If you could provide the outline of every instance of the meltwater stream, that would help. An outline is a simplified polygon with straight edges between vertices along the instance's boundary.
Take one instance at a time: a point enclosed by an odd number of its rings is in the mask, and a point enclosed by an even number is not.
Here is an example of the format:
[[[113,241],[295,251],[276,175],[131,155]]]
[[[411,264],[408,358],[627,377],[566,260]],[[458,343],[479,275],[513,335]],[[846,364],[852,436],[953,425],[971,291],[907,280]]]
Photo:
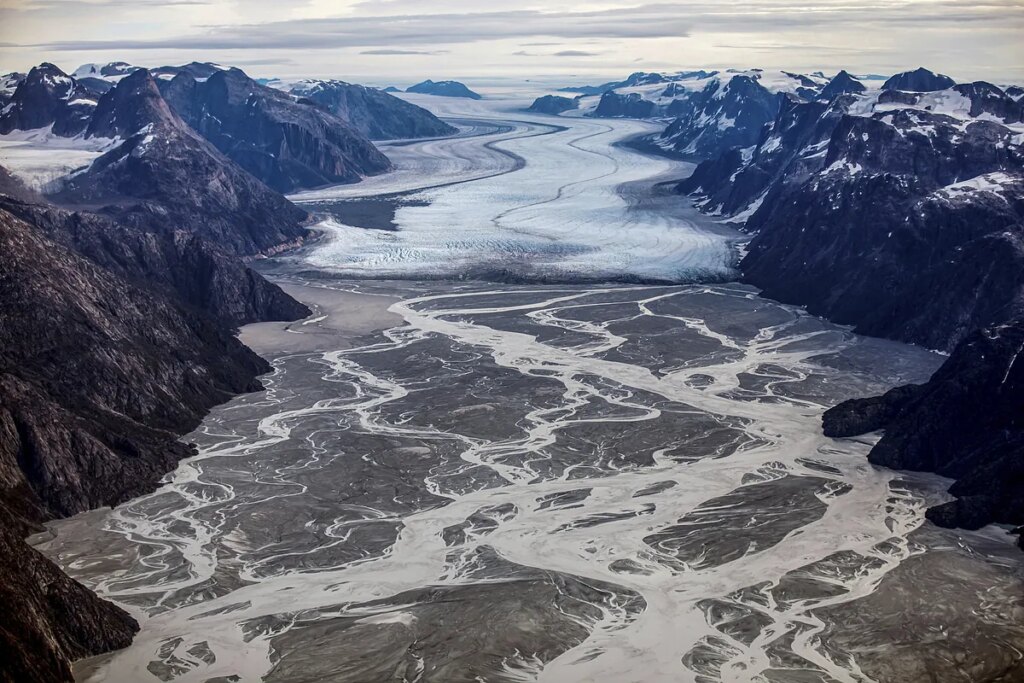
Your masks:
[[[241,397],[213,411],[190,439],[200,448],[153,495],[52,525],[56,536],[38,546],[72,575],[133,612],[143,627],[130,648],[76,665],[79,680],[103,682],[450,683],[472,682],[633,683],[744,681],[787,683],[1021,680],[1024,613],[1020,553],[1001,529],[950,533],[927,524],[923,511],[943,495],[944,481],[875,468],[866,462],[869,440],[830,440],[821,434],[821,412],[840,400],[927,378],[942,358],[915,347],[860,337],[737,285],[610,286],[585,282],[725,280],[734,275],[734,231],[696,215],[661,184],[681,173],[677,162],[637,153],[620,144],[653,126],[635,121],[562,120],[507,110],[512,104],[445,101],[443,111],[464,129],[458,138],[386,145],[398,170],[387,176],[295,197],[323,216],[330,239],[280,260],[276,277],[317,309],[309,319],[287,326],[263,352],[274,361],[266,392]],[[392,320],[354,340],[343,332],[369,306],[354,291],[388,297]],[[571,285],[496,285],[459,283],[467,274],[508,280],[573,281]]]
[[[132,647],[78,667],[82,679],[101,681],[653,681],[908,681],[914,655],[891,651],[906,667],[879,658],[877,648],[903,637],[883,619],[858,627],[856,605],[895,585],[898,594],[944,590],[948,575],[898,578],[916,559],[949,556],[949,539],[919,538],[928,487],[866,463],[867,443],[822,437],[820,412],[838,399],[925,377],[937,365],[935,355],[904,345],[861,337],[765,299],[742,285],[671,287],[505,287],[364,283],[362,288],[403,297],[390,307],[405,321],[348,349],[278,356],[265,394],[244,396],[213,412],[193,438],[201,449],[156,492],[86,521],[72,519],[44,549],[80,580],[133,611],[143,626]],[[941,646],[964,661],[983,655],[993,664],[1018,661],[1022,635],[1018,617],[965,608],[954,617],[998,647],[973,655],[949,628]],[[979,592],[1010,609],[1018,578],[972,570]],[[319,287],[352,289],[355,283],[319,282]]]

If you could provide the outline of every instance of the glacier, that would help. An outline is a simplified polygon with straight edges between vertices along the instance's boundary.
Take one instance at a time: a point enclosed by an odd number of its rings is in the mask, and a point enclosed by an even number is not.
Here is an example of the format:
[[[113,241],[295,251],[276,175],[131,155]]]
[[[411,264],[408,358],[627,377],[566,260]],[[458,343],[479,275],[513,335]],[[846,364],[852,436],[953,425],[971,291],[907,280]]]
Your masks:
[[[355,183],[299,193],[289,197],[323,218],[316,227],[328,236],[301,256],[309,266],[351,278],[495,278],[522,281],[580,281],[603,280],[685,282],[734,278],[738,233],[690,210],[686,203],[659,184],[687,176],[693,166],[667,157],[639,152],[624,142],[661,131],[657,124],[640,120],[563,118],[524,112],[529,100],[507,97],[474,101],[442,97],[404,95],[408,99],[463,129],[453,138],[385,143],[382,148],[395,165],[395,172]],[[337,202],[383,197],[396,202],[395,231],[372,230],[350,225],[330,212]]]

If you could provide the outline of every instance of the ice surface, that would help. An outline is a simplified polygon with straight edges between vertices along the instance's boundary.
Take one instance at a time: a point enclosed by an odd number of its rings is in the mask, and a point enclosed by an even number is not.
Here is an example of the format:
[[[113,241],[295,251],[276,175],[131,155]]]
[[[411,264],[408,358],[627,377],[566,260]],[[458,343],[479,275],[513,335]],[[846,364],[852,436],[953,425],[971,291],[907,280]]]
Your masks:
[[[52,133],[52,125],[45,128],[23,131],[15,131],[6,135],[0,135],[0,164],[30,188],[41,191],[47,191],[63,177],[76,169],[86,166],[103,153],[117,145],[120,141],[106,138],[60,137]]]
[[[603,278],[681,280],[732,274],[730,232],[694,215],[680,215],[686,200],[670,195],[656,208],[646,205],[654,182],[685,176],[689,169],[677,161],[642,154],[617,144],[635,136],[660,132],[658,126],[643,121],[571,119],[523,113],[527,100],[469,100],[405,96],[441,116],[469,125],[484,134],[383,147],[398,169],[393,173],[350,185],[294,195],[295,201],[310,202],[384,196],[404,192],[394,219],[398,231],[372,231],[347,225],[331,217],[318,226],[332,238],[306,256],[310,265],[355,277],[421,277],[500,276],[521,279],[592,279]]]

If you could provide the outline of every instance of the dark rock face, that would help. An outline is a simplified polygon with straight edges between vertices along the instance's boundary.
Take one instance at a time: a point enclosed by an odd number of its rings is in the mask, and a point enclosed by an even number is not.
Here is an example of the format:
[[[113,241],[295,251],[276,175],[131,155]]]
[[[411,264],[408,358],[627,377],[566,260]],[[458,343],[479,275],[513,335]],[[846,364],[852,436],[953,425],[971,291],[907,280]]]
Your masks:
[[[427,110],[377,89],[333,80],[329,81],[313,81],[293,88],[290,92],[294,95],[314,102],[350,125],[370,140],[436,137],[454,134],[457,130],[440,120]]]
[[[363,176],[377,174],[390,169],[390,162],[356,129],[323,108],[298,100],[292,95],[261,85],[236,68],[216,72],[204,81],[199,81],[188,71],[181,72],[170,81],[161,82],[163,95],[174,110],[185,122],[241,167],[274,189],[283,192],[335,183],[356,182]]]
[[[1021,311],[1024,205],[1024,151],[1015,132],[996,118],[1002,114],[1007,124],[1018,120],[1018,104],[989,83],[964,84],[938,94],[887,91],[876,95],[841,95],[829,103],[786,100],[776,118],[749,153],[731,153],[702,164],[679,189],[699,195],[701,208],[746,217],[746,230],[755,234],[741,267],[745,278],[771,297],[808,306],[810,311],[856,327],[858,332],[903,340],[948,350],[974,329],[1004,322]]]
[[[192,233],[155,231],[149,232],[127,227],[100,215],[60,210],[30,199],[21,201],[0,197],[0,207],[29,223],[47,237],[68,247],[99,265],[140,287],[172,293],[178,300],[207,313],[229,328],[257,321],[298,319],[309,314],[309,310],[288,296],[277,286],[267,281],[213,244]]]
[[[10,102],[17,87],[25,78],[26,74],[18,72],[11,72],[11,73],[0,75],[0,108],[5,107]]]
[[[692,175],[677,186],[680,192],[699,196],[698,206],[703,210],[732,215],[757,202],[774,184],[782,182],[792,169],[793,175],[810,173],[821,161],[803,156],[804,150],[827,144],[837,119],[824,102],[804,102],[792,97],[783,97],[780,110],[771,126],[765,129],[756,145],[745,149],[733,148],[718,156],[700,163]]]
[[[821,91],[816,98],[828,102],[843,94],[858,94],[866,91],[866,87],[858,80],[842,69]]]
[[[309,311],[246,267],[236,256],[269,250],[302,237],[305,213],[238,167],[183,122],[165,102],[148,71],[133,70],[89,107],[88,117],[68,119],[69,98],[78,97],[80,84],[46,64],[18,83],[14,95],[24,108],[10,107],[5,122],[16,127],[52,125],[54,134],[123,139],[122,143],[68,180],[54,196],[62,202],[100,212],[58,210],[0,167],[0,371],[0,571],[5,572],[0,601],[6,617],[0,635],[3,681],[71,681],[70,660],[126,646],[138,626],[121,610],[100,600],[25,545],[21,538],[45,519],[121,502],[154,488],[167,471],[194,451],[177,438],[195,427],[208,409],[238,393],[261,388],[255,377],[270,367],[232,336],[234,326],[255,320],[294,319]]]
[[[701,91],[690,97],[680,111],[671,112],[679,116],[661,135],[677,152],[703,158],[714,157],[732,147],[747,147],[756,143],[764,126],[773,121],[779,110],[782,96],[773,94],[759,83],[756,78],[744,75],[736,75],[724,83],[717,80],[711,82]]]
[[[137,285],[69,250],[43,233],[89,248],[98,248],[87,240],[113,227],[106,220],[82,218],[76,234],[71,228],[76,219],[56,210],[20,205],[22,210],[47,225],[31,225],[0,207],[0,395],[0,568],[5,576],[0,589],[0,607],[5,615],[0,637],[4,680],[36,682],[71,681],[70,660],[127,646],[138,626],[124,611],[101,600],[24,544],[21,538],[45,518],[73,514],[93,507],[116,504],[154,488],[164,473],[193,451],[176,438],[195,427],[209,408],[240,392],[260,389],[255,377],[270,366],[235,339],[228,327],[148,286]],[[149,255],[132,252],[146,243],[146,235],[117,251],[108,244],[106,255],[124,271],[142,268]],[[123,231],[102,237],[113,242],[132,234]]]
[[[994,85],[983,81],[972,82],[974,83],[958,84],[951,89],[970,101],[969,116],[978,117],[984,114],[988,114],[1009,124],[1024,121],[1024,103],[1009,97],[1006,92]]]
[[[0,297],[5,323],[0,332],[3,348],[0,423],[4,423],[3,460],[21,472],[45,511],[65,515],[103,505],[114,505],[152,487],[177,460],[191,451],[174,437],[194,427],[209,408],[240,392],[259,389],[254,377],[268,370],[268,365],[234,338],[228,329],[158,293],[141,289],[42,236],[31,226],[3,210],[0,214],[2,253],[0,265]],[[7,481],[3,489],[17,488],[18,482]]]
[[[823,172],[808,178],[788,174],[781,184],[773,185],[765,202],[747,223],[747,229],[758,231],[741,266],[746,278],[772,298],[803,303],[812,311],[843,323],[854,324],[859,332],[920,343],[932,348],[949,349],[973,329],[1003,321],[1020,311],[1024,279],[1024,181],[1019,174],[1022,152],[1011,144],[1012,131],[995,123],[977,121],[961,131],[955,122],[934,114],[901,112],[892,117],[898,128],[874,118],[846,117],[839,119],[822,162]],[[991,182],[994,191],[956,190],[960,178]],[[921,125],[936,131],[934,135],[910,132]]]
[[[823,431],[826,437],[840,438],[855,436],[883,429],[897,418],[907,404],[920,395],[921,385],[905,385],[891,390],[882,396],[878,397],[851,399],[826,411],[823,417]]]
[[[123,610],[98,598],[86,588],[66,575],[23,541],[20,520],[0,503],[0,571],[4,575],[0,585],[0,609],[4,615],[0,633],[0,659],[3,663],[0,680],[22,683],[52,683],[72,680],[69,661],[129,646],[138,624]]]
[[[198,62],[194,61],[187,64],[178,66],[165,66],[156,68],[152,70],[153,75],[162,79],[167,77],[172,78],[182,73],[186,73],[197,79],[207,79],[215,74],[226,70],[223,66],[209,62]]]
[[[1019,525],[1024,523],[1024,342],[1024,319],[1017,319],[1003,325],[972,333],[956,348],[946,362],[925,385],[897,388],[880,397],[848,401],[825,412],[824,423],[827,436],[848,436],[883,428],[886,432],[868,456],[872,463],[895,468],[927,471],[958,479],[949,491],[959,499],[928,510],[928,518],[943,526],[975,528],[994,522]]]
[[[138,133],[147,126],[180,126],[165,100],[160,94],[155,82],[146,70],[138,70],[123,79],[100,99],[86,132],[86,137],[117,138],[127,138]]]
[[[955,81],[951,78],[941,74],[937,74],[925,68],[919,68],[913,71],[899,73],[886,80],[882,87],[883,90],[895,90],[913,92],[926,92],[944,90],[955,86]]]
[[[655,107],[654,103],[645,99],[638,93],[621,94],[610,91],[603,94],[593,115],[599,117],[647,118],[653,114]]]
[[[30,130],[51,126],[54,134],[60,136],[74,136],[84,131],[88,125],[96,105],[95,95],[83,87],[54,65],[44,63],[32,69],[18,84],[5,108],[5,113],[0,116],[0,134],[7,134],[14,130]]]
[[[535,99],[527,111],[545,114],[556,115],[578,108],[578,100],[574,98],[570,98],[551,95],[547,95]]]
[[[405,92],[412,93],[425,94],[448,97],[459,97],[477,100],[482,99],[482,96],[471,90],[466,86],[460,82],[448,80],[437,82],[427,80],[407,88]]]
[[[887,90],[874,94],[843,92],[810,103],[789,97],[752,149],[733,149],[699,165],[692,177],[679,185],[680,191],[698,195],[701,208],[746,219],[745,229],[754,235],[741,266],[746,280],[761,287],[765,296],[806,305],[810,311],[856,327],[857,331],[954,351],[928,383],[897,388],[880,397],[850,400],[824,413],[824,434],[841,438],[884,428],[886,434],[871,451],[870,462],[896,468],[935,472],[958,480],[950,490],[959,500],[930,510],[927,516],[938,524],[975,528],[991,522],[1024,523],[1024,361],[1017,362],[1024,344],[1024,149],[1013,125],[1021,120],[1020,104],[996,86],[980,82],[953,86],[940,92]],[[899,88],[924,88],[926,84],[901,83]]]
[[[87,134],[106,137],[120,137],[126,141],[94,161],[88,169],[70,178],[54,197],[60,203],[76,207],[100,208],[120,222],[147,233],[158,227],[168,231],[184,230],[216,243],[221,250],[236,255],[251,255],[303,238],[305,231],[301,224],[307,214],[239,168],[177,117],[162,98],[152,77],[142,69],[122,79],[115,88],[102,97]]]

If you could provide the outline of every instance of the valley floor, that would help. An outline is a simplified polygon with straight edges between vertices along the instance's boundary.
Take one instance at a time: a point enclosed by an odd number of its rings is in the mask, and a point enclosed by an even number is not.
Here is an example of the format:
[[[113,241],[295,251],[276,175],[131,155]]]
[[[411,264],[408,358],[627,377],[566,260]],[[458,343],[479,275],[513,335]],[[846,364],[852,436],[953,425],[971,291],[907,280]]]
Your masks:
[[[1024,673],[1020,599],[1024,581],[1019,552],[1001,528],[962,533],[937,529],[923,518],[948,482],[873,467],[865,460],[870,441],[823,437],[820,414],[840,400],[927,378],[942,359],[920,348],[856,335],[731,281],[734,234],[657,193],[657,182],[682,172],[678,164],[612,145],[642,131],[642,123],[552,119],[487,112],[485,102],[447,115],[479,122],[463,138],[410,144],[394,178],[302,196],[319,204],[330,239],[260,267],[315,311],[304,322],[246,327],[241,336],[274,364],[266,393],[242,396],[215,410],[191,436],[200,455],[182,462],[160,490],[124,505],[52,524],[53,537],[34,540],[72,576],[133,612],[143,627],[131,648],[78,664],[82,681],[554,681],[945,681],[1009,679]],[[484,274],[516,253],[502,279],[558,281],[498,285],[442,278]],[[714,279],[712,284],[598,284],[598,280]],[[447,165],[450,184],[439,188],[432,164]],[[356,209],[347,199],[377,202]]]

